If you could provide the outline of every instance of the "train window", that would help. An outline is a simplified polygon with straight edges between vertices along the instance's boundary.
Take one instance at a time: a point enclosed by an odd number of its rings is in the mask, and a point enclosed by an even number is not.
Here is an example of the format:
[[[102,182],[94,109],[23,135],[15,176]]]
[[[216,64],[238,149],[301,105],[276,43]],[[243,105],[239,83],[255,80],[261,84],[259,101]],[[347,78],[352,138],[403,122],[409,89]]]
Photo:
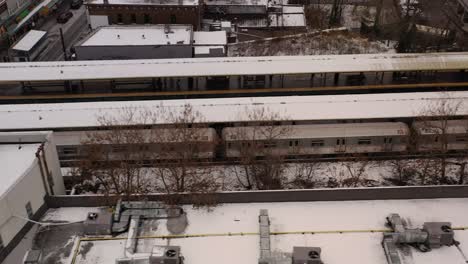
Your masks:
[[[127,151],[127,146],[123,145],[113,145],[112,148],[112,152],[123,152]]]
[[[264,142],[264,148],[275,148],[277,145],[275,142]]]
[[[384,144],[392,144],[393,138],[384,138]]]
[[[299,141],[297,140],[293,140],[295,141],[289,141],[289,145],[290,147],[297,146],[299,145]]]
[[[358,144],[361,145],[370,145],[371,143],[371,139],[367,138],[363,139],[358,139]]]
[[[468,137],[466,136],[456,136],[455,141],[458,142],[466,142],[468,141]]]
[[[438,142],[439,141],[439,137],[437,136],[434,137],[434,142]]]
[[[311,147],[319,147],[324,146],[324,140],[312,140],[311,143]]]
[[[60,152],[66,155],[70,155],[77,154],[78,152],[78,148],[74,146],[64,146],[66,147],[62,147]]]
[[[336,141],[336,145],[345,145],[345,139],[337,139]]]
[[[149,150],[149,146],[147,145],[140,145],[139,148],[140,151],[148,151]],[[126,150],[126,147],[124,146],[121,147],[125,147]]]
[[[227,147],[228,149],[232,148],[232,144],[231,143],[227,143]]]

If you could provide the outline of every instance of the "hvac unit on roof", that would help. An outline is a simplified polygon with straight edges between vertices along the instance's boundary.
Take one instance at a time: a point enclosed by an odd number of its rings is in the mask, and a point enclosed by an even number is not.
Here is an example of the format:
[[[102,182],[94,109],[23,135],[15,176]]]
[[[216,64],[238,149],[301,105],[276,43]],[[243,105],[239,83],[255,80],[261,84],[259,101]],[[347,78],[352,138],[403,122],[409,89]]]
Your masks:
[[[154,246],[152,251],[151,254],[149,263],[152,264],[182,264],[182,258],[180,254],[180,247],[176,246]]]
[[[294,247],[293,249],[292,260],[292,264],[323,264],[322,260],[321,259],[321,248],[319,247]]]

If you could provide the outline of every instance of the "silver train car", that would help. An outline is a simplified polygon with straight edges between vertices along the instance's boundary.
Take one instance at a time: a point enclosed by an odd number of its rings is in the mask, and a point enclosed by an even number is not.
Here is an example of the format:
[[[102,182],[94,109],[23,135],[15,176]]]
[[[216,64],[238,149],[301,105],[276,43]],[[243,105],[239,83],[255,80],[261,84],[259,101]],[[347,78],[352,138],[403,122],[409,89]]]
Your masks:
[[[384,122],[380,123],[359,123],[337,124],[298,125],[289,127],[281,126],[272,129],[268,127],[229,127],[224,129],[222,137],[225,143],[226,151],[226,157],[233,158],[240,156],[242,147],[254,141],[261,146],[255,147],[257,156],[263,156],[262,149],[267,148],[271,149],[270,153],[281,155],[321,155],[351,153],[373,153],[396,152],[403,152],[407,150],[407,144],[410,133],[408,126],[404,123],[400,122]],[[277,137],[272,137],[269,135],[277,133]],[[287,132],[282,134],[281,130]]]
[[[124,153],[135,153],[135,159],[144,156],[154,159],[170,159],[176,157],[182,148],[186,147],[190,140],[183,140],[172,132],[175,132],[170,129],[159,129],[150,131],[157,134],[157,140],[151,140],[145,144],[109,144],[105,146],[108,152],[112,154],[111,159],[120,159]],[[104,131],[64,131],[54,133],[54,140],[57,146],[57,150],[60,160],[64,161],[77,159],[86,153],[86,144],[81,144],[87,139],[89,134],[97,135],[107,133]],[[215,152],[217,140],[217,135],[215,129],[211,128],[191,128],[189,131],[192,141],[197,146],[193,150],[195,158],[208,159],[215,157]],[[148,133],[148,138],[152,137]],[[133,150],[129,151],[130,146]],[[149,133],[149,130],[144,131]]]

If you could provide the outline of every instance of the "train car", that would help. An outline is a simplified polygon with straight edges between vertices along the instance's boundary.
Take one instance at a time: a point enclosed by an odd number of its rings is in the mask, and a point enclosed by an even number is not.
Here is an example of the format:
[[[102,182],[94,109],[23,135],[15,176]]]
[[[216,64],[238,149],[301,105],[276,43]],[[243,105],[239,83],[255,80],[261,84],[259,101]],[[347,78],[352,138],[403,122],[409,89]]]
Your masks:
[[[111,153],[110,159],[132,158],[132,154],[137,160],[146,157],[150,159],[172,159],[176,158],[178,153],[182,153],[188,144],[193,144],[191,150],[193,157],[203,159],[209,159],[214,158],[217,141],[217,135],[215,129],[211,128],[190,128],[186,133],[191,135],[187,137],[182,136],[182,133],[177,132],[173,129],[159,129],[145,130],[140,133],[135,131],[135,137],[143,136],[147,138],[147,142],[138,143],[138,141],[125,143],[125,140],[116,140],[104,146],[104,151]],[[54,133],[54,140],[56,143],[58,155],[61,161],[66,161],[75,160],[86,154],[86,149],[92,145],[89,141],[89,135],[98,135],[104,137],[116,138],[111,130],[108,131],[63,131]]]
[[[451,151],[468,150],[468,120],[450,120],[442,121],[414,121],[412,127],[416,134],[417,149],[422,152],[427,151]]]
[[[402,152],[407,150],[407,144],[410,133],[408,126],[404,123],[400,122],[384,122],[380,123],[333,124],[302,125],[288,126],[279,126],[275,128],[255,126],[245,127],[230,127],[224,129],[222,137],[225,143],[226,152],[226,157],[231,158],[239,157],[241,155],[242,147],[249,144],[260,144],[254,148],[257,150],[256,155],[260,156],[264,155],[262,149],[267,148],[272,149],[271,152],[280,155],[324,155],[348,153],[373,153]]]

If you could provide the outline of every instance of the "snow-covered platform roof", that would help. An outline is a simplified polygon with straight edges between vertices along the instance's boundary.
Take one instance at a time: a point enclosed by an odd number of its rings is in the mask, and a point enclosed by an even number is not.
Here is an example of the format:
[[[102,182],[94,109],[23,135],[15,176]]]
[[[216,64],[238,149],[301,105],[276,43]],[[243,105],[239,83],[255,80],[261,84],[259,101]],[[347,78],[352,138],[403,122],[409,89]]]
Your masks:
[[[80,46],[129,46],[152,45],[191,45],[192,39],[192,25],[152,25],[150,26],[118,26],[100,27],[82,42],[81,42]]]
[[[219,205],[211,210],[195,209],[190,206],[184,206],[189,224],[183,234],[192,235],[206,235],[202,237],[168,239],[149,238],[139,240],[136,249],[137,254],[149,250],[154,245],[170,245],[179,246],[187,264],[213,264],[217,263],[230,264],[258,264],[259,252],[259,235],[229,236],[228,233],[259,233],[259,224],[258,217],[260,209],[267,209],[270,220],[270,231],[275,232],[296,232],[329,231],[315,234],[288,234],[271,236],[271,251],[276,255],[287,255],[291,253],[294,246],[321,247],[322,251],[321,257],[325,264],[341,264],[345,263],[360,264],[388,264],[381,244],[383,233],[368,231],[386,229],[385,218],[392,213],[397,213],[408,222],[408,227],[421,228],[424,222],[438,221],[443,222],[451,222],[453,227],[466,227],[468,223],[468,199],[430,199],[426,200],[409,200],[314,202],[229,204]],[[124,257],[125,239],[121,240],[105,240],[81,243],[82,251],[78,254],[75,263],[80,264],[98,263],[103,264],[114,264],[116,258]],[[423,253],[411,247],[407,247],[403,258],[406,264],[438,264],[442,263],[459,264],[466,263],[455,246],[435,249],[430,252]],[[87,211],[95,211],[95,208],[59,208],[50,212],[42,221],[74,221],[85,220]],[[144,236],[164,236],[170,234],[166,227],[166,220],[143,222],[144,230],[150,230]],[[460,247],[464,252],[468,252],[468,231],[455,230],[455,239],[460,242]],[[62,259],[62,263],[68,263],[72,256]],[[339,231],[363,231],[361,232],[341,232]],[[61,235],[58,231],[54,235]]]
[[[27,51],[28,51],[36,45],[38,41],[40,41],[47,33],[46,31],[32,30],[31,30],[20,40],[11,48],[12,50]]]
[[[99,116],[116,116],[122,113],[123,109],[132,108],[138,110],[157,110],[164,107],[167,111],[177,112],[182,110],[185,104],[191,104],[194,110],[200,113],[207,123],[252,121],[247,118],[247,112],[264,109],[280,114],[284,119],[293,120],[304,120],[377,119],[407,117],[416,117],[424,110],[438,103],[443,98],[448,104],[468,101],[468,92],[439,93],[433,92],[430,93],[410,93],[388,94],[356,95],[308,96],[268,97],[222,98],[211,99],[133,101],[73,103],[37,104],[7,105],[0,105],[0,130],[45,129],[83,128],[97,126]],[[468,104],[462,103],[458,110],[458,115],[466,115],[468,111]],[[164,124],[167,120],[162,119],[158,121]]]
[[[18,63],[0,63],[0,82],[23,81],[83,80],[118,79],[160,77],[226,76],[249,75],[328,73],[343,72],[405,71],[422,70],[463,70],[468,69],[468,53],[429,53],[425,54],[376,54],[342,55],[298,56],[252,57],[193,58],[179,59],[122,60],[100,61],[36,62]]]

